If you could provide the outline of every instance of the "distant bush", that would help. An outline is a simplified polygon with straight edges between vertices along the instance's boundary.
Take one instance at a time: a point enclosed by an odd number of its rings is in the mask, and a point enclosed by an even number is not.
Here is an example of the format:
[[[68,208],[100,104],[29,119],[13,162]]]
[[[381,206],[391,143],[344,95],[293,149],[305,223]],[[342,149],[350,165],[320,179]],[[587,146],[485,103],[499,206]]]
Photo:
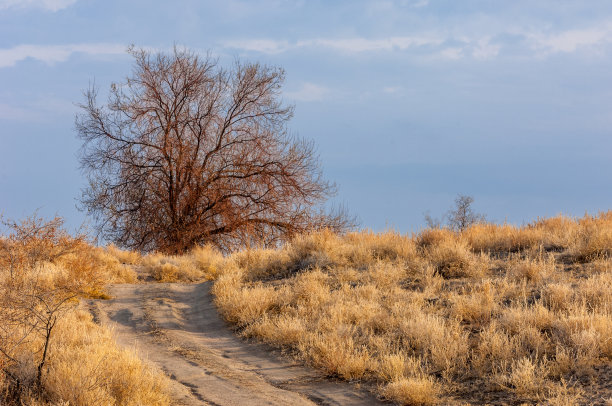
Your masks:
[[[428,227],[434,229],[445,226],[455,231],[462,232],[474,224],[482,223],[486,223],[486,216],[482,214],[476,213],[472,210],[473,197],[459,194],[455,199],[455,206],[448,211],[441,219],[431,217],[427,211],[424,215],[425,221]]]

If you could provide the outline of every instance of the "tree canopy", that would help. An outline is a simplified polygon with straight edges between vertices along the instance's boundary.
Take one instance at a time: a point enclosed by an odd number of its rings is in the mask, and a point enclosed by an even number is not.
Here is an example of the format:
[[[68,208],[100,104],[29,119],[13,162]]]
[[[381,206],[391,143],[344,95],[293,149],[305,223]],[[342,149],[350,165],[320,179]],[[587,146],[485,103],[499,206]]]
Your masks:
[[[101,105],[97,101],[98,89],[92,85],[84,94],[85,100],[76,119],[76,130],[83,144],[80,154],[81,167],[90,182],[81,197],[82,206],[96,219],[96,227],[103,237],[125,247],[146,251],[157,250],[174,253],[186,251],[196,245],[209,243],[225,250],[252,243],[274,244],[296,233],[319,227],[343,228],[349,224],[345,215],[325,213],[320,207],[335,191],[335,186],[323,179],[313,143],[291,135],[286,127],[293,114],[293,106],[284,105],[280,96],[285,74],[282,69],[238,60],[228,69],[221,67],[216,59],[175,47],[171,53],[155,53],[142,49],[129,48],[134,60],[133,70],[124,82],[111,84],[107,104]]]

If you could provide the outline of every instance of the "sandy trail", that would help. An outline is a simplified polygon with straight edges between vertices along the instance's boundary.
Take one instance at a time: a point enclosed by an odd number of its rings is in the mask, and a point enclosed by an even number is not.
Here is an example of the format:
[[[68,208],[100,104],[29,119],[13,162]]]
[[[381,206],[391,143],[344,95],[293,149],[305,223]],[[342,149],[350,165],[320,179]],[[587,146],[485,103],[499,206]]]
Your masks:
[[[96,322],[113,327],[119,345],[136,349],[140,356],[158,365],[173,381],[172,394],[177,404],[188,405],[372,405],[383,404],[367,391],[358,389],[350,383],[328,380],[321,373],[294,363],[263,345],[246,342],[236,337],[219,316],[210,292],[211,282],[198,284],[126,284],[110,286],[111,300],[91,300],[86,303]]]

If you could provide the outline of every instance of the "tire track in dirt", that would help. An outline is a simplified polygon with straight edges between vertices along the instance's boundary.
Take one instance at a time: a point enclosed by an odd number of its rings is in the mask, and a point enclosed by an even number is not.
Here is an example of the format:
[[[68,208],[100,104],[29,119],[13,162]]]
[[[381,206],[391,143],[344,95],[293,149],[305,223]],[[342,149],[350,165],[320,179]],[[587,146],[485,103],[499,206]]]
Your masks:
[[[198,284],[154,284],[123,284],[110,287],[111,300],[89,300],[87,305],[95,321],[113,328],[118,343],[123,346],[134,348],[140,356],[159,366],[173,380],[172,395],[178,405],[370,405],[383,404],[374,395],[347,382],[328,380],[319,372],[292,362],[264,345],[246,342],[236,337],[219,315],[210,292],[211,281]]]

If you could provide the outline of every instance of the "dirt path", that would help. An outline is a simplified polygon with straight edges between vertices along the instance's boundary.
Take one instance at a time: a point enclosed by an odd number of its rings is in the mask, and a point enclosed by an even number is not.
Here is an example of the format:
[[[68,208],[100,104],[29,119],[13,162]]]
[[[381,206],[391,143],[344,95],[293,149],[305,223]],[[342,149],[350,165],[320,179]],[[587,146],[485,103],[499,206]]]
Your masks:
[[[86,303],[96,322],[113,327],[120,345],[135,348],[142,357],[158,365],[173,381],[172,393],[178,405],[374,405],[382,403],[371,394],[348,383],[328,380],[317,371],[295,364],[263,345],[246,342],[237,338],[219,316],[210,293],[211,282],[198,284],[129,284],[112,286],[109,291],[114,299],[105,301],[91,300]]]

